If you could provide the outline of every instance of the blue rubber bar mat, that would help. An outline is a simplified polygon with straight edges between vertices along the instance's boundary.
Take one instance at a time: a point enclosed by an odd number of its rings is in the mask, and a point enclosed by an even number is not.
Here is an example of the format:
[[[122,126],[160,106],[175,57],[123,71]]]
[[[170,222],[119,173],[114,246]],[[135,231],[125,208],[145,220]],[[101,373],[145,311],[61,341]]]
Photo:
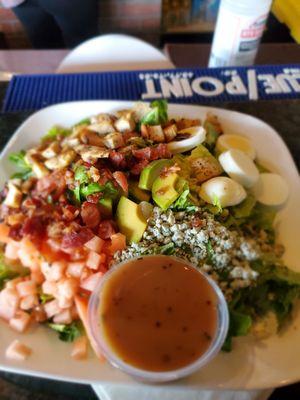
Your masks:
[[[214,102],[243,101],[262,99],[289,99],[300,98],[300,64],[293,64],[289,65],[271,65],[248,67],[204,69],[182,69],[91,73],[40,75],[24,75],[14,76],[10,83],[5,98],[2,111],[7,112],[28,111],[40,109],[50,105],[64,102],[80,100],[150,100],[165,98],[174,103],[214,104]]]

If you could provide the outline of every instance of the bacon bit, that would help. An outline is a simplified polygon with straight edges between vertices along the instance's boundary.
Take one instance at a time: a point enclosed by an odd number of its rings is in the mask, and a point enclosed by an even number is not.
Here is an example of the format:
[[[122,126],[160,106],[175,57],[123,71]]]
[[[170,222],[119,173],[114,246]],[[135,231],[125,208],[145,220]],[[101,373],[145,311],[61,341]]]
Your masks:
[[[101,219],[101,215],[97,205],[88,201],[86,201],[82,204],[80,214],[84,224],[90,228],[95,228],[99,223]]]
[[[115,222],[112,220],[103,220],[100,224],[98,230],[98,234],[100,238],[106,240],[111,238],[111,236],[117,232],[117,228]]]
[[[132,175],[140,175],[141,171],[149,164],[149,161],[145,159],[146,160],[142,160],[135,164],[131,167],[130,171]]]
[[[79,214],[79,209],[76,207],[72,205],[69,204],[62,208],[63,215],[66,220],[71,221],[75,219]]]
[[[42,203],[41,202],[40,200],[33,197],[23,200],[22,207],[28,209],[34,209],[40,207]]]
[[[93,232],[89,229],[84,227],[78,232],[74,231],[66,234],[63,236],[62,243],[62,248],[65,249],[72,249],[77,248],[82,246],[94,236]]]
[[[136,159],[137,158],[139,160],[145,160],[145,159],[149,161],[151,159],[152,153],[152,148],[150,147],[144,147],[146,148],[135,150],[133,150],[132,153]]]
[[[164,143],[160,143],[155,147],[152,148],[152,152],[151,161],[154,160],[164,158],[170,158],[173,156],[171,152],[168,149],[168,145]]]
[[[117,183],[126,194],[128,193],[128,181],[126,176],[123,172],[119,171],[117,171],[113,173],[113,176],[114,178]]]
[[[63,169],[61,170],[55,171],[49,175],[39,179],[34,190],[33,191],[33,195],[38,197],[47,198],[51,194],[54,200],[57,200],[64,191],[66,187],[66,182],[65,175],[66,171]]]
[[[36,237],[40,238],[44,236],[46,230],[46,226],[45,221],[41,218],[36,216],[32,216],[34,217],[27,218],[24,223],[20,232],[22,236]]]
[[[127,167],[125,166],[127,165],[125,155],[115,150],[111,150],[110,153],[109,158],[113,165],[114,166],[119,169],[119,168],[123,169]]]
[[[13,239],[13,240],[20,241],[22,239],[21,228],[22,230],[22,225],[15,225],[11,227],[10,228],[9,233],[9,237]]]
[[[99,185],[105,185],[107,182],[112,180],[113,179],[113,175],[111,171],[110,170],[106,168],[102,168],[100,172],[100,177],[98,181]]]
[[[102,196],[102,193],[100,192],[96,193],[95,193],[88,196],[87,197],[88,202],[96,204],[98,204],[99,200]]]

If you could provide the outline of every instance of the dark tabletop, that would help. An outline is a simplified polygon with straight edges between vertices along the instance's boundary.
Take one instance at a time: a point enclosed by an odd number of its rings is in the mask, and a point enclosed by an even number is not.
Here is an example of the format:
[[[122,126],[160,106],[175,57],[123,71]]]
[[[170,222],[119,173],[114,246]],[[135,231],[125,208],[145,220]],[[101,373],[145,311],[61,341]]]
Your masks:
[[[0,372],[0,400],[73,400],[77,399],[84,400],[92,400],[97,399],[90,387],[86,385],[79,385],[28,377]],[[299,170],[300,168],[300,98],[298,100],[263,101],[239,103],[224,103],[217,106],[233,110],[244,112],[260,118],[275,128],[280,134],[290,150]],[[12,114],[1,115],[0,120],[0,150],[1,150],[19,124],[27,118],[30,113],[16,113]],[[270,399],[271,400],[296,400],[300,399],[300,383],[275,390]],[[6,88],[6,84],[0,82],[0,99],[2,99]]]

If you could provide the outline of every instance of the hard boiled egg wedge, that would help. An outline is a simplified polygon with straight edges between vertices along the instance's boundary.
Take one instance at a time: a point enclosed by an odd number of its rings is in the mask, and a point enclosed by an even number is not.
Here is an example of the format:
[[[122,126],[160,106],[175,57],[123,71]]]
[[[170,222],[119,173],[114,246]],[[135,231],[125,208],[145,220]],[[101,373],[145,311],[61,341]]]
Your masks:
[[[220,135],[216,143],[216,149],[218,153],[222,153],[228,150],[233,149],[237,149],[242,151],[246,154],[253,160],[255,159],[255,155],[256,155],[255,149],[251,142],[248,138],[239,135],[231,134],[222,134],[224,135]]]
[[[233,206],[238,204],[242,202],[246,198],[247,194],[244,188],[237,182],[230,178],[219,176],[211,179],[203,183],[200,188],[199,193],[200,197],[206,202],[215,205],[217,201],[221,207]]]
[[[222,167],[227,174],[233,179],[239,183],[246,188],[250,188],[258,181],[259,177],[259,172],[256,166],[252,160],[248,155],[241,151],[237,149],[233,149],[226,151],[219,156],[219,161]]]
[[[205,129],[201,126],[196,126],[188,128],[179,131],[178,134],[186,134],[190,136],[188,138],[181,140],[169,142],[167,145],[169,152],[170,150],[173,154],[182,153],[191,150],[196,147],[200,144],[204,142],[206,137],[206,133]]]
[[[286,201],[288,197],[289,193],[289,188],[287,184],[283,178],[279,175],[274,173],[261,173],[259,179],[257,183],[252,190],[257,201],[267,206],[279,206],[283,205]]]

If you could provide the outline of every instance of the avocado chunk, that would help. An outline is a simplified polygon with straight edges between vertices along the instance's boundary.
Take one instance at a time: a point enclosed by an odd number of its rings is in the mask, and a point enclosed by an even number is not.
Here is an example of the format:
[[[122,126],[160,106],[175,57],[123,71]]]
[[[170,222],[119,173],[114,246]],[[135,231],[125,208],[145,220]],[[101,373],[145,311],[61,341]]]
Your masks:
[[[99,203],[99,207],[102,218],[103,217],[107,219],[107,218],[111,218],[112,216],[113,201],[111,198],[107,198],[103,197],[105,198],[100,198]]]
[[[136,242],[140,241],[147,226],[147,221],[143,216],[137,204],[126,197],[122,196],[118,204],[116,214],[116,220],[121,233],[125,235],[129,243]]]
[[[177,173],[173,172],[166,175],[160,175],[154,182],[152,188],[152,195],[153,199],[158,206],[164,210],[167,210],[170,206],[179,196],[180,192],[176,190],[177,185],[179,177]]]
[[[145,190],[141,189],[139,186],[139,182],[135,181],[129,181],[129,185],[128,187],[129,191],[129,195],[133,200],[138,202],[145,201],[149,202],[150,198],[150,193]]]
[[[138,187],[145,190],[151,190],[154,182],[158,177],[164,167],[168,167],[173,164],[173,161],[168,159],[159,159],[161,160],[156,160],[151,162],[145,167],[141,173]]]

